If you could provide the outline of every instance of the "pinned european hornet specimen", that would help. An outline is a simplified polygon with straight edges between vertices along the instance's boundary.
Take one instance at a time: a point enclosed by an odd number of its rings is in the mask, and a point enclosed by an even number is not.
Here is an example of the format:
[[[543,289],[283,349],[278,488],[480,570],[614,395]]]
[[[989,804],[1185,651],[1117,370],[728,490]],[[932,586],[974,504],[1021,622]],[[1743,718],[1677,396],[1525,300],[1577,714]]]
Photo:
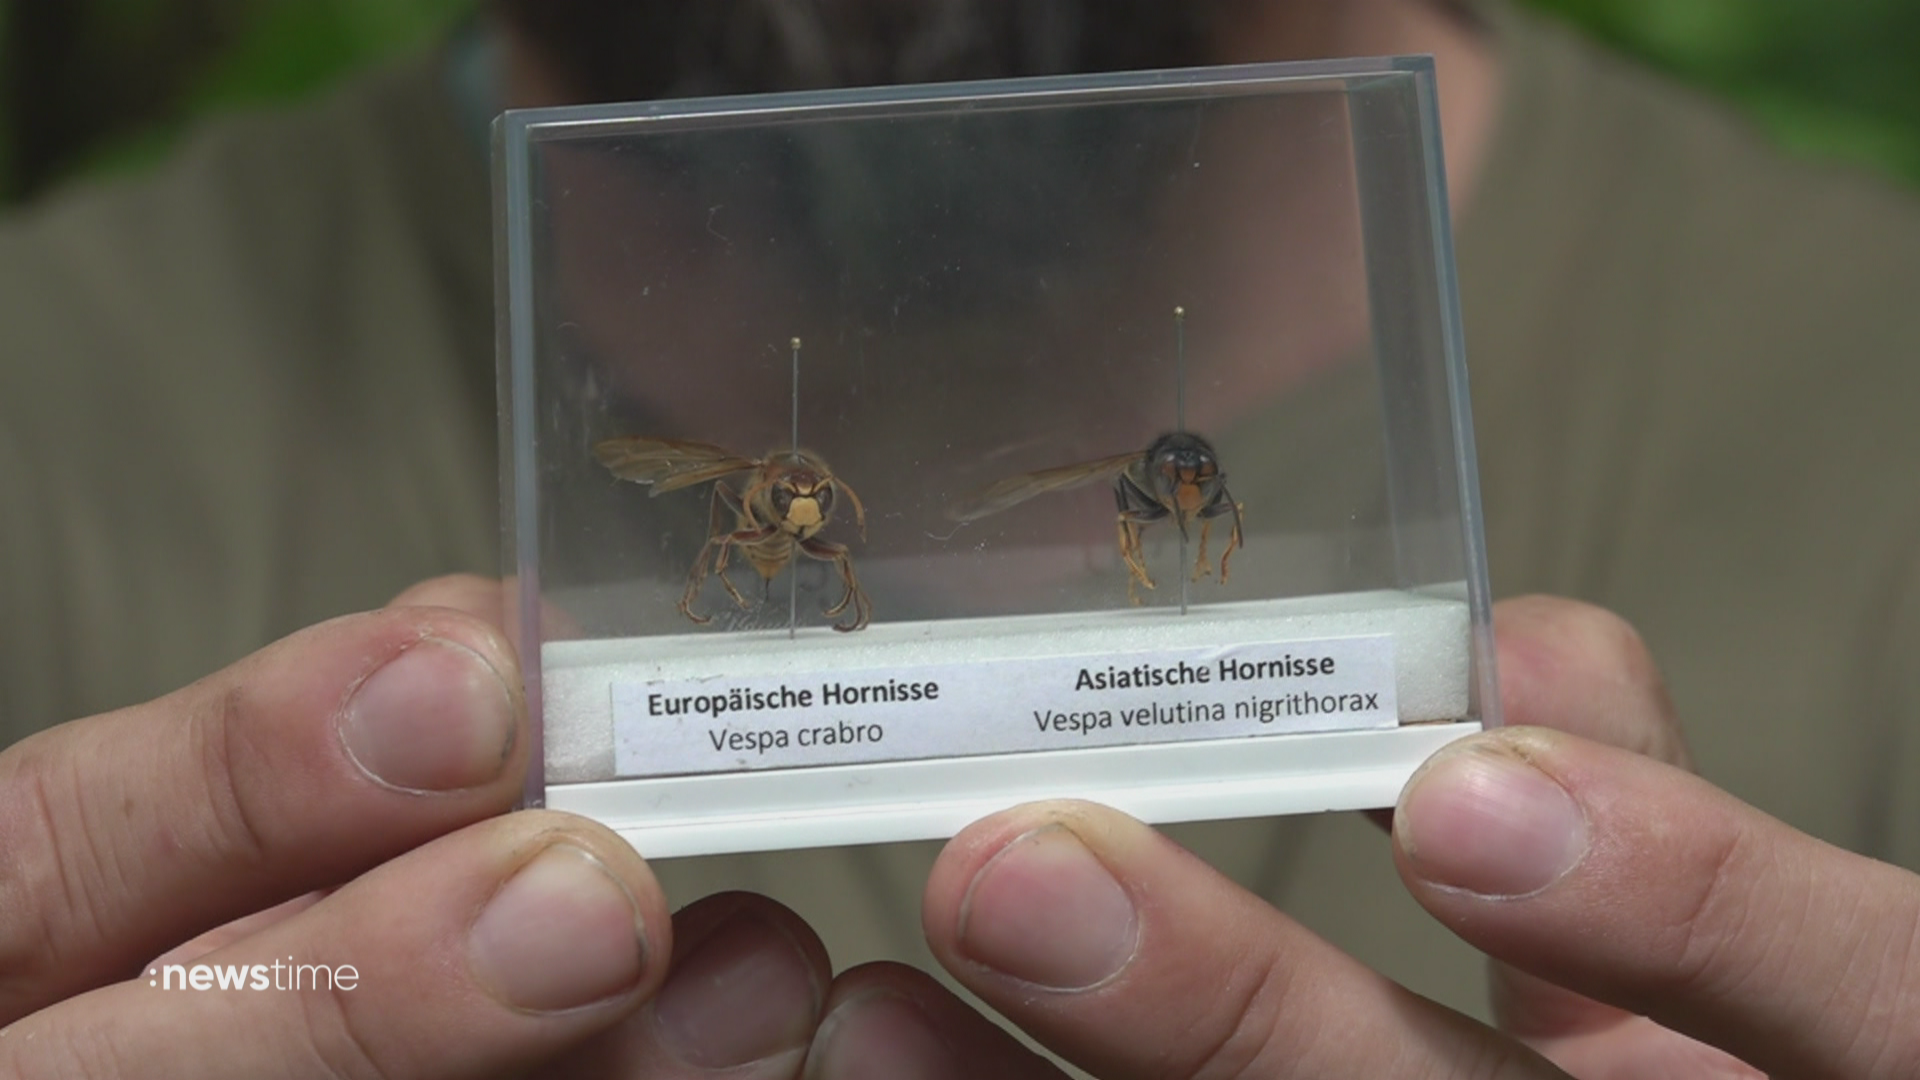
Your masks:
[[[690,620],[704,626],[712,617],[696,613],[693,605],[709,574],[716,577],[740,609],[752,606],[725,574],[735,552],[754,568],[766,586],[799,555],[834,564],[846,591],[824,614],[832,619],[852,610],[850,621],[835,624],[836,631],[851,632],[867,627],[871,619],[871,602],[857,580],[848,547],[819,538],[842,498],[851,505],[862,540],[866,529],[865,511],[854,490],[836,476],[821,458],[806,450],[776,450],[759,459],[747,458],[707,443],[630,436],[603,441],[594,446],[595,455],[616,477],[651,486],[651,497],[712,482],[708,536],[692,568],[678,610]],[[738,491],[729,480],[743,476]]]
[[[1212,574],[1207,545],[1213,520],[1231,515],[1230,537],[1219,561],[1219,580],[1226,583],[1230,555],[1243,544],[1242,505],[1233,500],[1226,486],[1226,476],[1210,443],[1196,434],[1178,431],[1158,436],[1146,450],[1010,477],[972,494],[949,510],[949,517],[966,523],[1004,511],[1039,495],[1073,488],[1111,478],[1117,510],[1117,538],[1120,554],[1129,571],[1128,596],[1136,605],[1141,601],[1135,585],[1156,588],[1145,566],[1140,533],[1148,525],[1172,517],[1185,540],[1190,522],[1199,521],[1199,549],[1191,580]]]

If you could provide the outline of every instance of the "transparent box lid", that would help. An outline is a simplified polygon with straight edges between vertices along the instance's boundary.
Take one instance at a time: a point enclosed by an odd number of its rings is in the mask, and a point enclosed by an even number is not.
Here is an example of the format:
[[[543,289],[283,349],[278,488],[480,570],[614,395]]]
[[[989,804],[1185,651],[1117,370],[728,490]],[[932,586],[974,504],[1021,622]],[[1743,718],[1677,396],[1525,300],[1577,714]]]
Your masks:
[[[1037,797],[1086,796],[1162,821],[1390,805],[1412,767],[1443,743],[1496,721],[1483,556],[1431,61],[1391,58],[516,111],[497,126],[504,521],[519,607],[513,618],[544,750],[529,801],[595,815],[657,856],[943,836],[985,813]]]

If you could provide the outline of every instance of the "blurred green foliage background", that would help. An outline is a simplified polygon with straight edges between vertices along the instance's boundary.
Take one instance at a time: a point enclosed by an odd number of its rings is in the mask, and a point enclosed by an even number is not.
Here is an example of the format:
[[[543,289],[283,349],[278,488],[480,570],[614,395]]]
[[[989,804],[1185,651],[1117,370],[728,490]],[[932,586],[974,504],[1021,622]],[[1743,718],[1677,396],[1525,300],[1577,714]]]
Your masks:
[[[477,0],[0,0],[0,203],[26,198],[70,176],[135,167],[160,155],[186,125],[211,111],[295,97],[352,68],[430,41],[470,11]],[[1912,0],[1524,0],[1578,22],[1619,48],[1739,102],[1786,144],[1801,151],[1863,161],[1920,184],[1920,77],[1908,53],[1920,40],[1920,4]]]
[[[345,72],[434,39],[475,6],[477,0],[0,0],[0,201],[20,200],[72,175],[135,167],[159,157],[185,127],[210,112],[298,97]]]
[[[1799,151],[1865,162],[1920,184],[1920,73],[1912,54],[1920,42],[1920,4],[1912,0],[1531,0],[1532,6],[1558,12],[1626,52],[1740,103],[1783,143]]]

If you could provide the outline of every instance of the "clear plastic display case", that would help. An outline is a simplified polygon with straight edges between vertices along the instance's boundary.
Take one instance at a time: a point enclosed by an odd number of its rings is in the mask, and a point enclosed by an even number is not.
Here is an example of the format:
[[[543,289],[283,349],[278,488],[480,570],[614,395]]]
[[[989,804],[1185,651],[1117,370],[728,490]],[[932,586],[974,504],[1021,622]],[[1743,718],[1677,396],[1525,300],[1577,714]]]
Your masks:
[[[1431,62],[1397,58],[514,111],[497,126],[503,476],[515,632],[543,745],[528,800],[605,820],[652,857],[936,837],[1021,800],[1071,795],[1163,822],[1390,805],[1413,767],[1445,742],[1497,722],[1486,582]]]

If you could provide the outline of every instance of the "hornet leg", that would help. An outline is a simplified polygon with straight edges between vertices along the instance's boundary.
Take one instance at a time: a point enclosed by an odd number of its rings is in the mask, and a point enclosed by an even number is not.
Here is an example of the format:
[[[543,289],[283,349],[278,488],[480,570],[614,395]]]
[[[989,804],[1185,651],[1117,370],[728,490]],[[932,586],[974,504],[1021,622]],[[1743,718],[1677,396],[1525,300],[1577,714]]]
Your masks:
[[[832,563],[840,574],[845,590],[840,600],[822,613],[829,617],[837,617],[851,606],[854,611],[850,623],[835,623],[835,631],[850,632],[859,630],[870,624],[872,612],[871,602],[857,580],[849,551],[845,546],[814,538],[801,541],[798,545],[801,551],[813,558]]]

